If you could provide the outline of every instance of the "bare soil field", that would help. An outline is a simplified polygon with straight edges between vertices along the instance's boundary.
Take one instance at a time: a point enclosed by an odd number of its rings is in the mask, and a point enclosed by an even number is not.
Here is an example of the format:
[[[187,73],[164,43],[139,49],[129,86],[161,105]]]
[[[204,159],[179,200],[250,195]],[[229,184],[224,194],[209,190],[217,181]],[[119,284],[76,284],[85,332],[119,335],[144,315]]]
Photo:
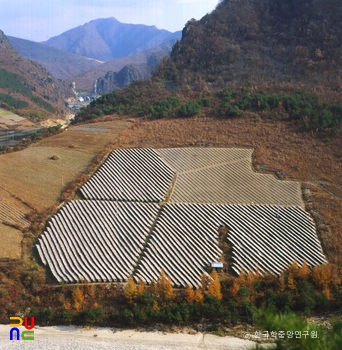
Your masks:
[[[1,242],[0,255],[0,259],[21,259],[21,243],[23,236],[21,231],[12,227],[5,225],[0,222],[0,236]]]
[[[64,186],[85,170],[92,158],[91,154],[70,149],[68,150],[56,147],[30,147],[22,151],[1,155],[1,161],[0,176],[2,180],[1,186],[10,193],[20,198],[32,208],[39,211],[53,205],[57,200]],[[49,159],[54,156],[58,158],[57,160]]]
[[[25,118],[19,116],[9,111],[0,108],[0,129],[19,129],[33,128],[35,124],[31,122]]]
[[[78,126],[72,126],[68,128],[62,133],[45,139],[34,145],[33,147],[57,147],[65,149],[70,149],[79,151],[94,155],[98,154],[104,149],[106,145],[113,142],[120,134],[124,130],[133,124],[132,122],[127,120],[117,120],[115,121],[111,121],[99,123],[94,123]]]
[[[304,182],[306,186],[313,187],[315,191],[305,197],[307,209],[311,208],[318,226],[323,246],[328,255],[330,262],[342,264],[342,141],[342,131],[327,143],[323,142],[321,138],[315,134],[299,132],[297,128],[291,124],[262,120],[257,116],[252,114],[247,117],[224,120],[202,117],[196,117],[185,119],[140,120],[129,130],[124,131],[116,141],[113,147],[151,147],[155,148],[176,147],[254,147],[253,160],[253,167],[259,172],[275,172],[279,178],[296,180]]]

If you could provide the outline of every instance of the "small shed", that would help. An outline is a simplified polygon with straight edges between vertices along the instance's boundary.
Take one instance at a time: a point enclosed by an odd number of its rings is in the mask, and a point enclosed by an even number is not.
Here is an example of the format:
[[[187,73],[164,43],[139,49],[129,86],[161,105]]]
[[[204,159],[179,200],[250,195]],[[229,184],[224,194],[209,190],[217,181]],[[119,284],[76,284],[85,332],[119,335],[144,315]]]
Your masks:
[[[223,267],[223,263],[221,262],[212,262],[211,264],[211,268],[220,269],[224,268]]]

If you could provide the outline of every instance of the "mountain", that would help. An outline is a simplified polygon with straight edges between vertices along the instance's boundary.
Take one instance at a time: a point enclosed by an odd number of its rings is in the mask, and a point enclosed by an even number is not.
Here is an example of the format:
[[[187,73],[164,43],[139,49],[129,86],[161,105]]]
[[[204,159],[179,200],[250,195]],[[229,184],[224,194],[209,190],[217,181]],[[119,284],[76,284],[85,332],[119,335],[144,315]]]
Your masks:
[[[162,79],[177,81],[179,84],[193,82],[199,77],[213,86],[221,87],[226,85],[235,86],[254,83],[258,86],[273,83],[301,83],[310,86],[320,86],[338,91],[342,89],[342,3],[337,0],[226,0],[219,3],[215,10],[198,21],[189,21],[183,30],[181,40],[173,49],[170,60],[162,66],[156,76]]]
[[[226,0],[220,2],[214,11],[198,21],[190,20],[183,29],[181,40],[175,44],[169,58],[164,59],[147,82],[136,82],[127,88],[104,95],[79,113],[74,122],[82,121],[113,113],[143,115],[152,118],[175,117],[188,117],[202,113],[219,118],[234,118],[253,115],[262,118],[269,118],[279,121],[293,122],[298,130],[311,131],[313,136],[317,131],[328,143],[331,137],[338,135],[342,124],[342,105],[341,101],[342,81],[342,2],[335,0]]]
[[[166,30],[161,30],[153,26],[130,24],[121,23],[113,17],[105,19],[97,19],[67,31],[42,43],[43,44],[72,53],[102,61],[107,61],[131,55],[134,55],[153,47],[157,46],[176,37],[180,36],[180,32],[172,33]]]
[[[101,95],[105,93],[109,92],[117,88],[121,88],[125,86],[135,80],[144,80],[149,77],[149,73],[145,65],[138,66],[132,65],[127,65],[118,72],[114,72],[110,71],[103,77],[95,80],[94,84],[93,93],[96,94]]]
[[[65,79],[79,74],[92,69],[100,65],[101,62],[78,55],[73,54],[39,43],[14,37],[8,36],[10,43],[17,51],[21,56],[39,63],[44,67],[56,78]]]
[[[173,46],[176,42],[178,38],[176,38],[169,41],[142,52],[140,54],[128,56],[123,58],[112,60],[104,63],[86,72],[84,72],[74,77],[66,79],[68,83],[76,82],[76,88],[81,90],[92,91],[95,81],[98,79],[111,80],[103,84],[104,90],[100,92],[101,90],[96,91],[100,94],[104,92],[108,92],[118,87],[122,87],[121,84],[111,77],[114,73],[118,73],[127,66],[131,66],[131,69],[124,70],[121,75],[132,71],[132,66],[136,73],[134,76],[140,75],[143,79],[150,77],[151,73],[159,64],[162,58],[169,56]],[[124,79],[128,83],[132,81],[131,79]],[[136,72],[140,70],[140,73]],[[109,75],[108,72],[112,72]]]
[[[34,115],[40,119],[52,114],[62,113],[66,112],[65,103],[65,99],[74,97],[72,91],[68,89],[64,83],[52,77],[50,73],[38,63],[28,60],[20,56],[15,49],[11,46],[9,40],[0,29],[0,103],[3,108],[12,109],[16,111],[19,115],[29,116]]]

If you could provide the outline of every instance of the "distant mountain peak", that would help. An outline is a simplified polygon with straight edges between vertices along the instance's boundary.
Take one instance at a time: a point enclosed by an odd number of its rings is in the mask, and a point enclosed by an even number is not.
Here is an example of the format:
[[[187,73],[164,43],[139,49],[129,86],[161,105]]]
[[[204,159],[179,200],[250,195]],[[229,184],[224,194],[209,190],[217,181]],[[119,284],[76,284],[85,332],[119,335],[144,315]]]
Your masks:
[[[149,26],[141,24],[132,24],[122,23],[113,17],[105,18],[95,19],[83,25],[69,30],[42,43],[46,45],[72,53],[102,61],[107,61],[128,56],[133,55],[159,45],[180,36],[180,32],[172,33],[163,29],[159,29],[154,25]]]

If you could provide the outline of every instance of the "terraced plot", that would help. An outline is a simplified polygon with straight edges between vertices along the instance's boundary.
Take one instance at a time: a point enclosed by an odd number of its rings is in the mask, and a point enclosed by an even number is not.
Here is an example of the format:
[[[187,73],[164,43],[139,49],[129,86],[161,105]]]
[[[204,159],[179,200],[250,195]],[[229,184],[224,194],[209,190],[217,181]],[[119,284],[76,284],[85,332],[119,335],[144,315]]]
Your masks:
[[[170,202],[175,203],[201,203],[230,204],[270,204],[286,206],[295,205],[304,206],[301,196],[301,192],[300,183],[292,181],[280,181],[273,175],[256,173],[252,169],[251,158],[253,150],[249,149],[245,149],[183,148],[185,149],[177,148],[173,149],[157,149],[158,154],[178,173],[177,181],[173,190]]]
[[[0,222],[1,222],[22,228],[26,228],[30,226],[30,223],[25,217],[22,213],[6,204],[6,203],[0,200]]]
[[[167,204],[163,208],[145,251],[135,274],[135,280],[141,279],[147,283],[157,279],[162,268],[166,271],[175,286],[199,285],[201,275],[211,262],[219,260],[222,253],[218,246],[218,228],[224,224],[229,227],[228,240],[233,246],[233,263],[232,267],[238,274],[242,271],[255,271],[257,267],[260,273],[271,272],[278,274],[295,260],[301,265],[304,260],[311,266],[326,262],[316,235],[315,226],[309,215],[299,207],[284,208],[275,206],[175,204]]]
[[[152,203],[132,203],[97,201],[84,200],[71,202],[63,207],[50,221],[46,231],[42,234],[36,247],[43,263],[49,267],[57,281],[74,282],[85,279],[91,282],[98,282],[125,281],[132,274],[135,263],[138,259],[147,235],[159,209],[159,205]]]
[[[118,200],[133,201],[159,202],[165,199],[175,174],[173,170],[165,164],[155,151],[151,149],[118,149],[111,153],[106,161],[89,181],[81,187],[81,191],[86,199]]]

